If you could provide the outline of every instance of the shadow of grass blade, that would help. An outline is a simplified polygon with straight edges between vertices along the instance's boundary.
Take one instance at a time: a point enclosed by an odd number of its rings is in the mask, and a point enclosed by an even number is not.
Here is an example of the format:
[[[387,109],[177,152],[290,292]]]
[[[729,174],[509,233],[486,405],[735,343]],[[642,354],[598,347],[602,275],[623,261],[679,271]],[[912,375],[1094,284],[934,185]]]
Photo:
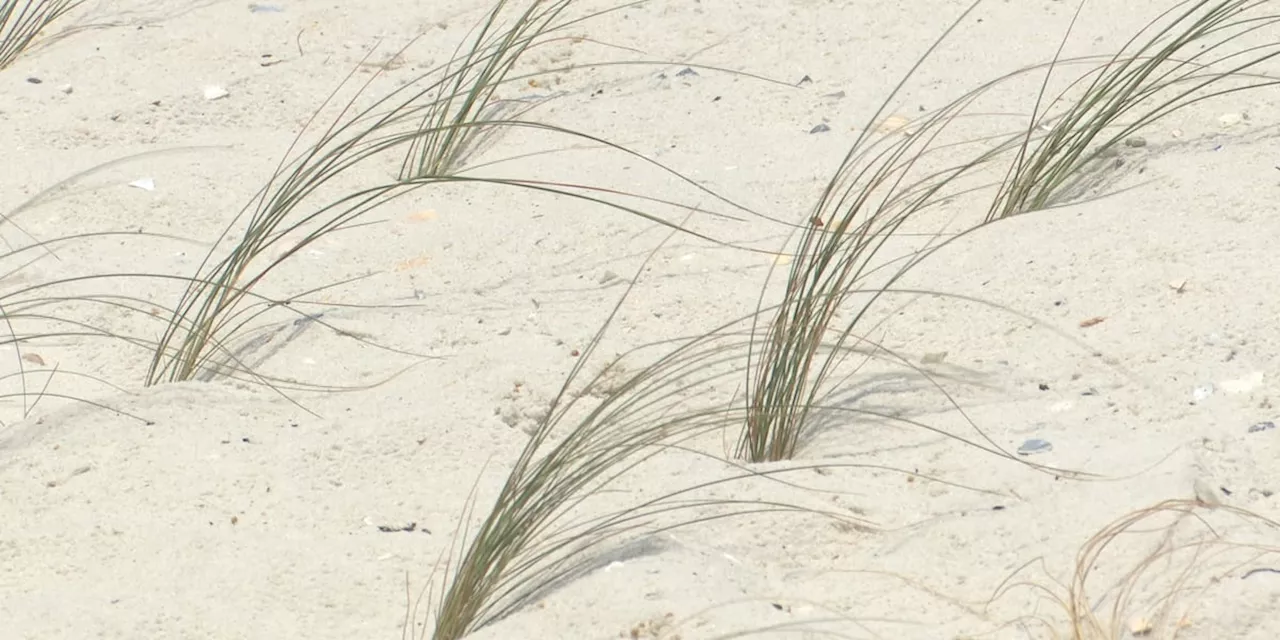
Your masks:
[[[1197,102],[1225,94],[1277,85],[1280,80],[1248,73],[1280,55],[1279,35],[1264,32],[1280,23],[1280,15],[1255,11],[1273,3],[1256,0],[1202,0],[1180,3],[1149,24],[1105,64],[1081,76],[1045,108],[1040,107],[1055,65],[1051,65],[1017,158],[995,198],[988,216],[990,221],[1067,202],[1077,195],[1075,188],[1093,166],[1121,142],[1168,115]],[[1264,43],[1222,53],[1222,49],[1258,37]],[[1054,107],[1065,102],[1069,105],[1059,113]],[[1067,99],[1071,92],[1079,92],[1074,100]],[[1175,16],[1161,27],[1162,19]]]
[[[30,46],[46,27],[65,14],[82,4],[85,0],[0,0],[0,71],[10,65]]]

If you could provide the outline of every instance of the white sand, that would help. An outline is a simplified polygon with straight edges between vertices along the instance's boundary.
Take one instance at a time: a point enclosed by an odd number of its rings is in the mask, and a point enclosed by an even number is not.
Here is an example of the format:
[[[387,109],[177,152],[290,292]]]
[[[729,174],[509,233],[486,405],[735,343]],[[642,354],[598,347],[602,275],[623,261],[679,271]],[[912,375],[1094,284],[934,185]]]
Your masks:
[[[1050,600],[1025,587],[985,607],[994,592],[1017,568],[1043,557],[1024,577],[1068,582],[1078,548],[1109,521],[1167,499],[1191,498],[1197,481],[1227,504],[1280,516],[1280,430],[1246,433],[1250,424],[1280,418],[1271,400],[1280,392],[1280,231],[1274,89],[1199,104],[1146,131],[1147,147],[1127,150],[1120,195],[1001,223],[954,244],[909,275],[909,286],[978,297],[1040,321],[957,300],[919,299],[874,335],[912,357],[944,351],[949,390],[996,444],[1012,450],[1031,437],[1054,444],[1033,462],[1105,475],[1105,481],[1068,481],[919,430],[853,421],[826,432],[801,457],[833,467],[787,479],[838,493],[811,494],[761,483],[721,489],[723,497],[792,499],[864,516],[884,530],[866,532],[794,515],[747,516],[660,534],[476,634],[475,638],[642,638],[669,615],[680,638],[712,638],[755,628],[764,637],[797,637],[776,626],[809,623],[855,638],[1053,637],[1030,618],[1063,619]],[[372,271],[373,277],[323,295],[340,302],[404,307],[372,310],[330,308],[326,320],[397,349],[435,356],[376,388],[337,394],[294,393],[309,413],[264,387],[215,381],[142,388],[148,354],[110,340],[56,339],[23,347],[59,369],[50,392],[94,399],[148,421],[47,396],[24,421],[21,399],[7,400],[0,440],[0,638],[395,638],[402,632],[406,572],[416,594],[450,545],[473,484],[486,509],[538,415],[621,292],[606,274],[628,277],[664,236],[653,224],[610,210],[510,189],[430,187],[371,215],[382,224],[326,238],[283,269],[262,291],[283,296]],[[378,40],[377,62],[422,36],[367,94],[372,97],[443,62],[490,2],[276,2],[281,12],[251,12],[245,3],[93,1],[59,26],[111,23],[49,44],[0,73],[0,212],[74,173],[135,153],[179,148],[105,169],[14,221],[37,239],[101,230],[145,230],[199,241],[109,237],[72,243],[3,282],[6,291],[68,275],[142,270],[188,276],[234,214],[264,183],[308,117]],[[529,60],[543,69],[597,59],[689,60],[809,85],[797,88],[707,71],[675,78],[680,65],[600,69],[558,76],[551,88],[571,92],[533,114],[626,144],[755,209],[799,221],[885,94],[967,2],[900,2],[653,2],[573,30],[643,54],[561,42]],[[610,333],[601,355],[717,325],[754,307],[769,261],[678,236],[654,257]],[[919,74],[893,109],[907,114],[938,107],[982,81],[1052,56],[1073,2],[987,2]],[[330,385],[371,385],[415,361],[313,325],[259,363],[263,371]],[[1280,638],[1280,575],[1234,572],[1205,594],[1193,591],[1182,638]],[[491,174],[587,181],[709,206],[713,200],[618,155],[572,150],[503,164]],[[921,380],[897,373],[851,381],[863,404],[975,437]],[[1082,17],[1068,53],[1112,53],[1168,2],[1094,0]],[[673,452],[618,483],[615,503],[724,476],[724,466]],[[754,219],[741,224],[702,217],[693,224],[717,236],[776,250],[784,240],[778,227]],[[1030,111],[1034,83],[999,91],[985,106],[1014,115]],[[488,161],[545,148],[546,139],[511,135],[480,157]],[[155,338],[160,328],[102,309],[95,321]],[[841,462],[897,466],[964,486],[908,480],[904,474],[836,467]],[[175,292],[153,284],[101,286],[173,304]],[[343,187],[391,177],[391,165],[349,177]],[[1096,596],[1131,566],[1104,565]],[[1212,382],[1217,392],[1192,405],[1193,388]],[[17,247],[31,242],[9,225],[4,236]],[[1245,113],[1249,119],[1226,128],[1219,116]],[[202,93],[212,84],[230,93],[211,102]],[[72,371],[122,385],[122,393]],[[414,533],[378,531],[414,522]],[[1167,579],[1184,565],[1157,565]],[[126,186],[150,178],[155,191]],[[0,358],[16,371],[12,346]]]

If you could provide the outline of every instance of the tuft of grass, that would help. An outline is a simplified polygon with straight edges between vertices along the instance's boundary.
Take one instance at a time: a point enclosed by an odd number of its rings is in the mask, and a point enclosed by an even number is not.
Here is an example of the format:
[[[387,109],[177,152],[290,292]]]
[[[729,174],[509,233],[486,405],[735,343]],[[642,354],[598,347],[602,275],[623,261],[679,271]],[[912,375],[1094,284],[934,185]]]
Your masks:
[[[1126,43],[1112,58],[1076,79],[1053,100],[1044,100],[1056,64],[1050,66],[1019,150],[991,206],[988,221],[1063,204],[1080,195],[1081,188],[1118,145],[1163,118],[1192,104],[1224,95],[1277,85],[1280,80],[1252,72],[1280,54],[1276,34],[1265,31],[1280,22],[1280,14],[1258,11],[1275,3],[1265,0],[1183,0],[1160,15]],[[1087,3],[1081,2],[1072,25]]]
[[[912,125],[911,133],[877,139],[872,136],[878,120],[915,71],[981,2],[974,2],[915,63],[863,130],[829,182],[802,229],[782,298],[756,352],[750,355],[755,362],[747,390],[748,416],[739,440],[737,456],[752,462],[780,461],[793,458],[826,382],[854,336],[854,330],[877,299],[940,243],[932,241],[900,258],[877,262],[880,252],[907,222],[954,193],[947,189],[962,177],[985,164],[993,154],[986,152],[973,161],[921,176],[918,170],[935,141],[981,92],[973,92]],[[858,293],[868,293],[843,330],[831,326],[847,299]]]
[[[548,416],[538,426],[510,470],[492,506],[473,532],[469,524],[476,498],[472,495],[455,534],[454,544],[442,566],[444,577],[423,596],[436,603],[433,613],[420,617],[413,604],[405,617],[404,636],[409,639],[413,625],[421,618],[421,639],[456,640],[514,612],[548,590],[595,568],[602,547],[625,536],[631,540],[712,520],[773,512],[793,513],[828,518],[863,529],[875,527],[850,515],[801,506],[798,502],[706,497],[703,493],[720,486],[759,478],[797,489],[808,489],[779,477],[790,473],[844,467],[906,472],[875,465],[826,463],[755,470],[698,451],[691,442],[700,436],[719,434],[743,422],[746,413],[730,399],[716,397],[746,371],[744,356],[752,334],[742,329],[744,318],[696,336],[647,345],[622,356],[580,387],[588,391],[610,379],[609,391],[598,401],[582,402],[589,394],[575,391],[578,380],[643,269],[642,265],[615,307],[579,358],[550,405]],[[611,495],[601,516],[597,506],[615,482],[657,455],[675,452],[714,458],[728,467],[731,474],[649,498],[637,497],[628,505]],[[609,378],[612,369],[661,348],[659,357],[619,378]]]
[[[1128,513],[1098,530],[1079,548],[1068,583],[1052,578],[1019,577],[1037,563],[1043,570],[1043,558],[1022,565],[998,587],[991,599],[991,603],[1018,589],[1028,589],[1048,599],[1063,617],[1043,615],[1017,620],[1018,625],[1037,624],[1049,637],[1076,640],[1117,640],[1133,637],[1173,640],[1202,621],[1197,605],[1214,592],[1230,591],[1233,584],[1275,571],[1274,563],[1280,556],[1280,523],[1245,509],[1191,499],[1172,499]]]
[[[83,4],[85,0],[0,0],[0,70],[13,63],[34,41],[46,27],[68,12]]]
[[[1028,126],[1017,134],[942,145],[939,137],[981,94],[1015,77],[1044,70],[1048,76],[1060,66],[1097,63],[1098,57],[1061,59],[1021,69],[983,85],[908,127],[907,132],[875,140],[870,132],[910,77],[980,2],[972,4],[914,65],[872,118],[828,184],[801,233],[778,310],[762,335],[748,387],[749,418],[739,438],[738,457],[753,462],[793,459],[809,425],[811,415],[844,353],[843,346],[864,340],[856,331],[882,296],[893,293],[895,283],[919,263],[950,242],[1005,217],[1058,204],[1079,193],[1082,182],[1095,175],[1099,159],[1125,139],[1172,112],[1211,97],[1270,86],[1280,81],[1247,73],[1280,54],[1276,39],[1260,30],[1275,25],[1280,16],[1248,13],[1266,3],[1260,0],[1180,2],[1186,10],[1165,27],[1156,29],[1164,14],[1053,101],[1046,101],[1048,78],[1038,92]],[[991,209],[944,238],[941,234],[899,256],[884,258],[881,253],[893,239],[904,240],[903,225],[938,209],[941,202],[994,187]],[[959,153],[970,146],[980,146],[969,158],[938,171],[926,170],[928,157],[940,151]],[[993,184],[971,184],[967,178],[1008,161],[1007,167]],[[1263,43],[1218,55],[1226,45],[1258,37]],[[833,326],[837,316],[850,314],[843,326]],[[1153,30],[1155,34],[1135,49],[1133,44]],[[1086,86],[1072,101],[1070,89]],[[1185,61],[1178,56],[1194,48]]]
[[[531,2],[507,29],[500,28],[509,1],[499,0],[484,18],[471,46],[448,63],[443,70],[443,80],[435,85],[435,106],[424,114],[416,136],[409,145],[400,174],[401,180],[452,174],[461,169],[466,159],[494,129],[484,124],[519,104],[497,100],[497,92],[526,51],[557,26],[556,20],[572,1]]]
[[[391,92],[358,112],[352,99],[316,142],[280,165],[266,185],[229,224],[224,235],[238,238],[229,252],[219,258],[217,246],[210,250],[174,310],[170,325],[160,339],[146,377],[146,384],[196,379],[219,369],[214,356],[229,353],[229,340],[246,330],[260,313],[244,313],[244,300],[278,267],[324,236],[361,226],[364,215],[423,187],[448,184],[470,184],[509,187],[581,200],[678,229],[674,214],[653,213],[660,208],[684,214],[696,207],[590,184],[472,175],[461,167],[479,139],[501,129],[528,128],[563,136],[623,154],[656,167],[707,195],[746,211],[661,164],[606,140],[559,126],[529,121],[491,118],[494,87],[525,78],[506,76],[515,59],[551,32],[603,13],[560,23],[553,21],[570,2],[533,1],[505,30],[497,30],[499,12],[509,4],[503,0],[486,16],[481,37],[472,40],[466,53]],[[402,159],[402,173],[393,181],[364,186],[327,201],[318,196],[344,173],[389,156]],[[357,98],[376,80],[376,74],[357,93]],[[686,228],[691,235],[711,239]]]

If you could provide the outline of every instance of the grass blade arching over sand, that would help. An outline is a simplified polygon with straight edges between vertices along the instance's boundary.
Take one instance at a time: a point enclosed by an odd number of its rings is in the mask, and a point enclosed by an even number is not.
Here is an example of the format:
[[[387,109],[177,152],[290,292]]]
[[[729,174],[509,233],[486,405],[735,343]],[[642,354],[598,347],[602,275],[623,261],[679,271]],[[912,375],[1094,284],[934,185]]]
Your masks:
[[[148,384],[189,380],[214,367],[210,359],[216,348],[245,327],[234,319],[246,294],[259,286],[275,269],[311,244],[332,233],[358,226],[365,214],[423,187],[445,184],[478,184],[511,187],[581,200],[675,228],[674,221],[696,207],[612,188],[581,183],[470,175],[459,168],[479,136],[489,135],[497,128],[531,128],[595,145],[602,150],[621,153],[654,166],[705,196],[716,194],[657,162],[608,141],[562,127],[526,121],[489,119],[489,110],[482,105],[457,111],[454,105],[468,96],[492,96],[490,84],[517,80],[501,74],[470,75],[477,65],[484,67],[497,59],[510,66],[509,51],[525,51],[534,39],[563,25],[550,22],[568,2],[548,4],[534,2],[505,33],[509,36],[474,40],[466,54],[391,92],[356,114],[350,102],[335,122],[323,132],[318,141],[282,165],[255,198],[227,227],[226,234],[239,239],[223,258],[212,248],[176,308],[172,324],[162,337],[146,379]],[[403,160],[411,156],[419,169],[431,167],[434,172],[413,171],[395,180],[359,186],[334,200],[315,202],[317,192],[357,166],[388,154]],[[495,12],[486,17],[486,27],[497,20]],[[508,5],[500,2],[494,12]]]
[[[853,330],[880,294],[873,293],[833,341],[830,336],[831,324],[846,299],[867,287],[869,278],[887,267],[893,271],[878,287],[888,288],[937,245],[932,242],[904,258],[880,266],[875,261],[880,250],[908,220],[936,204],[951,182],[988,161],[985,155],[972,162],[921,177],[912,175],[933,142],[975,96],[976,92],[943,108],[916,125],[912,133],[876,141],[872,125],[863,130],[827,185],[800,235],[781,301],[763,337],[763,346],[755,354],[747,391],[748,415],[738,446],[738,457],[754,462],[787,460],[794,456],[805,427],[838,354],[853,335]],[[872,119],[873,125],[916,70],[979,3],[973,3],[911,68]]]
[[[1168,10],[1131,39],[1122,50],[1105,63],[1072,82],[1064,92],[1045,105],[1040,95],[1019,151],[987,217],[992,220],[1062,204],[1080,195],[1082,183],[1091,177],[1098,161],[1115,147],[1157,121],[1189,105],[1218,96],[1280,84],[1280,79],[1251,73],[1280,54],[1278,35],[1269,29],[1280,23],[1280,14],[1258,11],[1276,4],[1267,0],[1186,0]],[[1047,71],[1046,86],[1054,71],[1052,65]],[[1230,50],[1228,45],[1244,43],[1243,47]],[[1060,113],[1056,108],[1066,101],[1067,105]]]
[[[12,64],[34,41],[46,27],[68,12],[82,4],[85,0],[0,0],[0,70]]]
[[[740,469],[737,475],[705,482],[619,508],[613,498],[603,515],[575,518],[575,511],[654,455],[685,448],[681,444],[700,434],[719,433],[743,420],[741,409],[708,401],[708,390],[725,387],[742,374],[748,333],[730,331],[730,324],[697,337],[666,341],[656,346],[665,352],[612,387],[594,407],[578,407],[582,394],[570,391],[627,296],[626,292],[577,362],[509,473],[492,506],[473,534],[468,526],[473,496],[453,541],[463,548],[445,561],[438,605],[421,627],[434,640],[456,640],[515,611],[544,591],[588,566],[593,550],[627,532],[653,533],[708,520],[775,511],[813,514],[847,520],[854,518],[780,502],[700,498],[699,491],[730,482],[806,469],[781,468],[766,473]],[[592,390],[618,360],[584,387]],[[623,362],[647,350],[643,347],[621,358]]]
[[[1201,603],[1221,592],[1219,597],[1234,598],[1233,584],[1274,572],[1275,561],[1280,557],[1280,523],[1245,509],[1191,499],[1172,499],[1123,515],[1095,532],[1079,549],[1068,581],[1062,581],[1047,570],[1043,557],[1024,564],[998,587],[988,603],[989,607],[1018,591],[1027,590],[1034,597],[1046,599],[1054,614],[1027,615],[1015,621],[1020,627],[1042,627],[1044,637],[1065,637],[1075,640],[1112,640],[1131,637],[1174,639],[1203,622]],[[1034,566],[1044,575],[1024,576]]]
[[[496,94],[524,53],[555,25],[556,19],[572,0],[561,0],[549,3],[531,2],[506,30],[498,28],[509,0],[500,0],[483,19],[473,44],[446,66],[443,81],[435,84],[435,105],[424,114],[418,133],[409,146],[400,174],[401,180],[452,174],[460,170],[465,161],[487,134],[493,134],[493,128],[485,126],[507,104],[496,100]]]
[[[1133,53],[1128,49],[1153,27],[1132,38],[1123,51],[1073,84],[1073,88],[1095,79],[1057,118],[1042,113],[1046,88],[1037,95],[1030,124],[1019,134],[1001,137],[952,168],[918,177],[910,175],[934,149],[937,136],[981,93],[1016,76],[1088,62],[1094,58],[1060,60],[1023,69],[988,83],[913,125],[907,137],[897,136],[878,154],[866,131],[860,135],[819,201],[800,236],[780,308],[763,336],[749,388],[750,417],[740,440],[739,456],[749,461],[772,461],[793,458],[814,407],[845,343],[858,338],[853,331],[872,306],[901,276],[946,243],[1004,217],[1053,205],[1077,190],[1080,180],[1088,179],[1099,155],[1156,120],[1193,103],[1226,93],[1270,86],[1278,81],[1244,74],[1276,56],[1280,49],[1260,31],[1277,23],[1280,17],[1245,13],[1266,3],[1240,0],[1211,3],[1200,0],[1187,9]],[[909,221],[934,208],[942,200],[968,191],[960,179],[1009,159],[1009,165],[995,185],[995,201],[990,210],[961,225],[954,235],[888,260],[879,256],[888,241]],[[830,326],[846,301],[856,294],[863,298],[843,328]],[[1264,43],[1211,59],[1225,44],[1260,37]],[[903,87],[901,82],[873,119],[873,123]],[[1184,62],[1177,58],[1191,48],[1197,51]],[[932,47],[908,74],[907,79],[933,51]],[[1217,86],[1234,78],[1241,83]],[[1067,102],[1066,93],[1052,104]]]

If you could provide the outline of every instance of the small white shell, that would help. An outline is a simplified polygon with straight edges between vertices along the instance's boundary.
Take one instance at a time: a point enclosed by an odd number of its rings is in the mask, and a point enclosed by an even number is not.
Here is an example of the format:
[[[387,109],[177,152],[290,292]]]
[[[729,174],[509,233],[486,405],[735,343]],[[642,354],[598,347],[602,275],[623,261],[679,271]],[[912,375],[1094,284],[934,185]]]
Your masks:
[[[228,97],[230,94],[224,87],[217,85],[209,85],[203,88],[203,95],[206,100],[213,101]]]

